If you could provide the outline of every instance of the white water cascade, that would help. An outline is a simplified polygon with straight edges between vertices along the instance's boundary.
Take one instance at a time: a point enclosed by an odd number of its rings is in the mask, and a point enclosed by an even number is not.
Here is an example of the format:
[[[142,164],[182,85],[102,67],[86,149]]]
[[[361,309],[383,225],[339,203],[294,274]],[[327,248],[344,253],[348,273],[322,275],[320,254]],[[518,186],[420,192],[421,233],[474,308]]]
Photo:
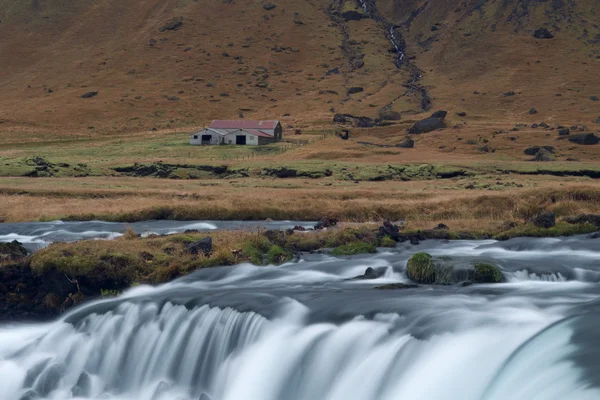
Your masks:
[[[117,298],[88,303],[52,323],[0,325],[0,400],[406,400],[560,400],[596,400],[600,398],[600,315],[599,288],[600,241],[578,238],[560,240],[520,239],[503,243],[468,241],[448,243],[427,241],[416,249],[409,245],[366,256],[339,258],[309,254],[297,262],[275,267],[238,266],[206,269],[160,287],[137,287]],[[395,290],[378,290],[374,287],[392,282],[407,282],[404,270],[407,258],[417,250],[439,255],[493,259],[502,269],[507,282],[493,285],[425,286]],[[374,280],[352,280],[368,267],[383,272]]]

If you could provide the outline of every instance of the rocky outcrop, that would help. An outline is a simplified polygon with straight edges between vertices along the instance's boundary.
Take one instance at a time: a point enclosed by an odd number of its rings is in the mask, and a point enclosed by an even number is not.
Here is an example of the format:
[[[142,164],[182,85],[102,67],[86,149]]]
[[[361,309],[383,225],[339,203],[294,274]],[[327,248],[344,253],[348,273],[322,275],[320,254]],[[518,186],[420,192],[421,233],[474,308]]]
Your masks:
[[[498,283],[504,280],[501,269],[488,260],[482,260],[466,258],[440,257],[434,258],[430,254],[421,252],[413,255],[408,261],[406,270],[408,278],[415,282],[423,284],[436,284],[440,285],[457,284],[466,282],[477,283]]]
[[[430,117],[417,122],[409,129],[409,133],[415,134],[419,134],[431,132],[437,130],[447,128],[444,120],[447,115],[447,111],[440,110],[434,113]]]
[[[18,261],[26,257],[28,253],[25,247],[19,242],[15,240],[9,243],[0,243],[0,263],[4,263]]]
[[[552,227],[556,225],[556,218],[554,213],[550,212],[544,212],[532,218],[529,222],[533,223],[534,225],[538,227],[547,229]]]
[[[573,224],[591,224],[600,227],[600,215],[598,214],[583,214],[575,217],[571,217],[564,220],[568,223]]]
[[[208,255],[212,252],[213,246],[212,237],[206,237],[198,241],[186,245],[186,250],[191,254],[197,255],[199,254]]]
[[[374,127],[378,125],[378,121],[372,118],[368,117],[360,116],[356,116],[349,114],[341,114],[337,113],[333,118],[333,122],[338,123],[344,124],[348,123],[353,125],[353,126],[361,128],[365,128]]]
[[[555,156],[549,151],[545,149],[540,149],[535,155],[533,159],[533,161],[542,162],[550,162],[555,161]]]
[[[583,133],[579,134],[572,135],[567,139],[571,142],[581,145],[595,145],[599,143],[600,142],[600,138],[594,134],[592,133]]]
[[[542,27],[534,31],[533,36],[538,39],[551,39],[555,36],[546,28]]]
[[[532,156],[535,156],[539,151],[543,149],[550,153],[554,153],[556,149],[552,146],[531,146],[524,150],[524,154]]]

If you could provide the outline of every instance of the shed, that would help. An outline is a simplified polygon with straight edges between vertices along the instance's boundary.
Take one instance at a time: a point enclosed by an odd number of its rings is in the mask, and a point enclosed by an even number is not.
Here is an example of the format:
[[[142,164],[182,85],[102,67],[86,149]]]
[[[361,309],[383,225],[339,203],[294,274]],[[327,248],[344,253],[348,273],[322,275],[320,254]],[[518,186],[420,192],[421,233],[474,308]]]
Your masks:
[[[190,137],[190,144],[195,145],[214,145],[225,144],[248,145],[262,145],[282,140],[282,128],[279,120],[213,120],[209,127],[194,133]]]

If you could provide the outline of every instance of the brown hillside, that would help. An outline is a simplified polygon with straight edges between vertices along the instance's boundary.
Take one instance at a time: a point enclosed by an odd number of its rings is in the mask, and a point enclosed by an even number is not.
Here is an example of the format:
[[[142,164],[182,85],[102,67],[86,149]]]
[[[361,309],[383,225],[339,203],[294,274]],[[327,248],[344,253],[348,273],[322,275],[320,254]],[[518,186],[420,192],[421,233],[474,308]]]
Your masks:
[[[432,100],[432,107],[466,112],[468,117],[452,122],[488,131],[521,123],[578,124],[597,130],[593,120],[600,117],[600,101],[592,101],[589,96],[600,96],[600,34],[597,1],[467,0],[458,2],[441,0],[334,0],[274,0],[275,8],[267,11],[260,0],[94,0],[28,1],[0,0],[0,123],[0,129],[41,131],[109,133],[113,132],[198,126],[214,118],[276,118],[295,126],[329,126],[335,111],[376,117],[385,107],[407,115],[422,113],[422,95],[403,86],[416,71],[405,63],[397,69],[386,28],[393,26],[397,35],[405,40],[410,63],[423,72],[421,82]],[[533,30],[546,26],[556,37],[545,41],[532,36]],[[169,21],[182,17],[179,29],[160,31]],[[365,91],[347,96],[348,87],[361,86]],[[348,10],[365,19],[346,21]],[[82,100],[81,95],[97,90],[98,96]],[[531,106],[539,109],[536,115],[527,114]],[[515,96],[501,96],[512,90]]]

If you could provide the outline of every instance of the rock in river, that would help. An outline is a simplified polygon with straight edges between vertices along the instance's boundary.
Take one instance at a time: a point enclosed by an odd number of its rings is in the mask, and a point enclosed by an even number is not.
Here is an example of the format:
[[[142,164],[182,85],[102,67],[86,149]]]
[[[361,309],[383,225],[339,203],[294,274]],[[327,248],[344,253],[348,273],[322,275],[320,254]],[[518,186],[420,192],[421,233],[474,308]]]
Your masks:
[[[501,270],[495,265],[487,260],[469,258],[451,257],[442,257],[434,258],[430,254],[421,252],[413,255],[408,261],[406,273],[409,279],[415,282],[425,284],[438,284],[442,285],[457,284],[465,282],[482,283],[498,283],[504,280]]]

